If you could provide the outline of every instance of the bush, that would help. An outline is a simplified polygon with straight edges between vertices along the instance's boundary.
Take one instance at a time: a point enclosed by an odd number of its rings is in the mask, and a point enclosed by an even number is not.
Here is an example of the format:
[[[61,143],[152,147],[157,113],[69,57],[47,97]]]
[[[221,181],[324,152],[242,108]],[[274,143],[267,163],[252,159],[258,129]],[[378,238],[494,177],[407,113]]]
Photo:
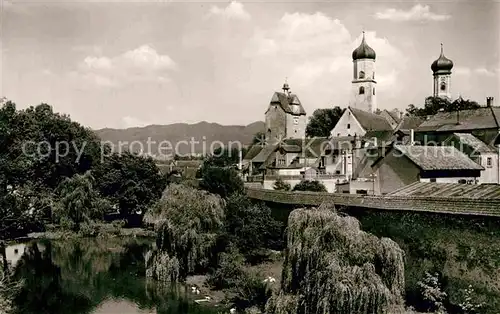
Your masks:
[[[266,303],[272,297],[272,290],[267,283],[263,281],[263,275],[246,272],[237,282],[236,287],[231,291],[235,293],[230,299],[231,302],[237,309],[242,310],[253,308],[257,308],[264,313]]]
[[[244,258],[235,248],[231,248],[228,253],[221,253],[217,264],[218,268],[213,271],[209,276],[206,282],[215,289],[223,289],[234,288],[238,284],[238,280],[244,275],[244,266],[243,268]]]
[[[421,294],[423,299],[425,303],[425,310],[430,311],[436,311],[439,313],[445,312],[444,306],[444,302],[447,296],[446,292],[443,292],[441,286],[439,282],[439,278],[437,273],[433,275],[426,272],[425,274],[425,278],[417,283],[420,289]]]
[[[316,180],[312,181],[306,180],[304,180],[294,186],[293,191],[301,191],[322,192],[327,192],[327,190],[323,183],[320,182]]]
[[[474,290],[470,284],[464,291],[463,289],[463,301],[459,305],[464,314],[479,314],[482,307],[483,309],[484,303],[480,303],[475,300],[474,301],[473,293],[474,295]]]
[[[224,224],[224,236],[228,242],[237,247],[242,254],[246,257],[248,261],[258,262],[264,257],[266,257],[265,251],[269,249],[278,250],[282,248],[283,244],[282,234],[283,232],[283,224],[275,219],[271,214],[271,210],[263,203],[252,203],[245,195],[233,195],[227,200],[226,209],[226,216]]]
[[[244,184],[237,171],[231,168],[215,167],[206,167],[204,166],[201,171],[201,177],[200,188],[201,188],[211,193],[217,194],[224,198],[231,196],[232,194],[243,193],[244,189]]]
[[[278,178],[275,182],[273,188],[275,189],[273,190],[289,191],[291,190],[291,186],[290,184],[283,181],[282,178]]]

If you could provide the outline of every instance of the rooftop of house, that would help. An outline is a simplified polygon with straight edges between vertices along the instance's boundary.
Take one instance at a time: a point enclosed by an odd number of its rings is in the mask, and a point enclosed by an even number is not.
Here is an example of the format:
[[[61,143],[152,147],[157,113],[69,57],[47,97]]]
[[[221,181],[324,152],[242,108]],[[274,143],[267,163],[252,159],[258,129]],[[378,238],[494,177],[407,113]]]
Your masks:
[[[452,145],[456,147],[456,144],[461,144],[467,147],[469,151],[477,153],[495,153],[498,151],[490,145],[488,145],[473,135],[469,133],[455,133],[442,144],[444,145]]]
[[[404,133],[408,132],[408,134],[411,129],[417,129],[425,120],[425,118],[417,116],[405,116],[400,122],[396,128],[395,131],[400,131]]]
[[[422,146],[400,145],[394,145],[394,148],[413,162],[416,166],[425,171],[442,170],[483,170],[485,168],[472,161],[469,157],[452,146]]]
[[[351,107],[347,107],[350,111],[363,128],[367,131],[394,131],[387,119],[377,114],[358,109]]]
[[[469,130],[488,129],[499,128],[500,111],[500,107],[484,107],[482,108],[449,112],[439,112],[422,123],[416,130],[418,132],[451,132]]]
[[[401,121],[400,114],[399,110],[395,109],[390,111],[386,109],[383,110],[383,111],[379,113],[379,115],[383,115],[381,114],[384,113],[395,123],[400,123]]]
[[[279,104],[282,109],[287,113],[295,115],[307,115],[300,101],[297,96],[298,95],[292,94],[288,94],[281,92],[275,92],[272,97],[270,104]]]
[[[451,183],[418,182],[414,183],[387,194],[387,196],[413,197],[448,197],[480,199],[500,199],[500,185],[496,184],[481,184],[475,185]]]

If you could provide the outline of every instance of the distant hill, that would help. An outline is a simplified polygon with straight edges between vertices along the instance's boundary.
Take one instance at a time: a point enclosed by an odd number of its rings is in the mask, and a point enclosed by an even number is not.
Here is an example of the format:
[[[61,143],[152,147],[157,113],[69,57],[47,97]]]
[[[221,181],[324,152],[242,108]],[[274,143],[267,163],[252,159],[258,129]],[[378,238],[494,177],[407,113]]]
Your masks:
[[[222,125],[215,123],[202,122],[194,124],[179,123],[167,125],[152,125],[144,127],[138,127],[123,129],[116,129],[106,128],[95,131],[101,140],[113,143],[115,152],[119,151],[119,145],[121,145],[121,152],[129,149],[136,152],[148,153],[155,155],[164,157],[169,154],[173,154],[174,151],[184,155],[192,153],[199,154],[210,153],[210,146],[213,144],[215,148],[217,143],[222,142],[226,148],[230,143],[238,141],[243,145],[251,144],[254,135],[258,132],[264,130],[264,122],[259,121],[246,126],[230,125]],[[148,139],[150,144],[150,149],[148,149]],[[231,147],[237,147],[236,144]]]

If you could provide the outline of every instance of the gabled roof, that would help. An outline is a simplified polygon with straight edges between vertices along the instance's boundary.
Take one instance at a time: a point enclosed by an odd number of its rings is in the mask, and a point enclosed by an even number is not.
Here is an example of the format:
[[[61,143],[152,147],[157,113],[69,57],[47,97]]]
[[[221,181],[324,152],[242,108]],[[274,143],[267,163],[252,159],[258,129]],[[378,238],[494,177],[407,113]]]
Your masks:
[[[495,153],[497,152],[495,148],[488,145],[483,142],[470,133],[455,133],[444,141],[443,145],[461,144],[465,146],[473,153]]]
[[[275,92],[272,97],[270,104],[279,104],[282,109],[287,113],[295,115],[307,115],[300,101],[297,96],[298,95],[292,94],[288,95],[284,93],[280,92]]]
[[[262,162],[262,163],[266,162],[271,154],[277,150],[278,145],[265,145],[260,151],[252,160],[252,162]]]
[[[485,129],[499,128],[500,111],[500,107],[485,107],[476,109],[456,111],[452,112],[439,112],[420,125],[416,131],[421,132],[431,131],[436,132],[443,132]]]
[[[473,161],[467,156],[454,147],[452,146],[421,146],[399,145],[394,145],[394,149],[398,150],[402,154],[412,161],[416,166],[425,171],[436,170],[484,170],[484,168]]]
[[[403,118],[398,125],[395,130],[395,132],[400,131],[404,132],[408,131],[412,129],[417,129],[425,120],[425,118],[417,116],[407,116],[403,117]]]
[[[369,112],[354,108],[349,106],[348,108],[355,118],[358,121],[365,131],[384,131],[393,130],[391,126],[387,120],[383,117],[374,113]]]
[[[244,157],[243,160],[251,160],[260,153],[264,146],[259,144],[255,144],[251,146]]]
[[[387,194],[387,196],[393,196],[406,197],[410,196],[441,197],[450,197],[476,199],[500,199],[500,185],[496,184],[473,184],[475,185],[467,184],[423,182],[416,182],[402,188]]]

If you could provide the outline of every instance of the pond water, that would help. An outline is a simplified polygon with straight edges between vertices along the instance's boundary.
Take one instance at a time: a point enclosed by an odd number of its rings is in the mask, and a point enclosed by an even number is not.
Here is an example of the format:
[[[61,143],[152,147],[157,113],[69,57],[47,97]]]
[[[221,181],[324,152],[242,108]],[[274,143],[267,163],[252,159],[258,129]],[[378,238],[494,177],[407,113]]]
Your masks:
[[[189,296],[185,288],[179,286],[168,290],[146,280],[144,254],[153,246],[150,241],[131,239],[85,239],[58,241],[35,241],[17,247],[14,251],[13,265],[12,271],[16,280],[23,280],[22,289],[15,295],[13,302],[18,314],[112,314],[116,313],[127,314],[136,314],[155,313],[159,314],[174,313],[202,314],[217,313],[217,308],[210,308],[196,304]]]

